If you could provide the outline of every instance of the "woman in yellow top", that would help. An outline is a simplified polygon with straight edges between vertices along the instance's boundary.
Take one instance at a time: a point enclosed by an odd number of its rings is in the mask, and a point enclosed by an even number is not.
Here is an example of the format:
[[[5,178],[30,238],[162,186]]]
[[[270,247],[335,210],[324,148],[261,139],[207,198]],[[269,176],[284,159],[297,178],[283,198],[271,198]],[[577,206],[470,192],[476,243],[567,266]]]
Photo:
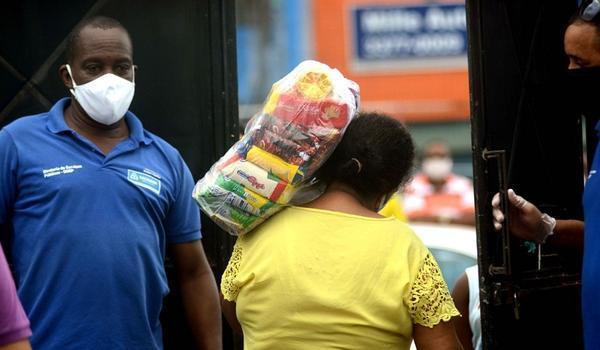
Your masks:
[[[394,119],[375,114],[361,115],[351,122],[341,142],[320,172],[329,185],[325,193],[316,200],[304,206],[286,208],[250,233],[239,237],[221,283],[224,313],[232,325],[243,332],[245,349],[408,349],[413,338],[419,349],[461,349],[449,319],[458,314],[436,262],[428,250],[405,223],[376,214],[379,208],[409,176],[414,156],[414,147],[410,136],[402,124]]]

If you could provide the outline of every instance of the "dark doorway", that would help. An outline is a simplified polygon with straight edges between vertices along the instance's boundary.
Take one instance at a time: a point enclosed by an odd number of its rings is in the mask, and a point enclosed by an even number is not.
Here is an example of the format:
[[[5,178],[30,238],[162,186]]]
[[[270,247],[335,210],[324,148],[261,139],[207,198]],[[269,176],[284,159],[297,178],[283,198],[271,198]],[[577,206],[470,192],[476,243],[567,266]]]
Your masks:
[[[566,81],[567,60],[562,47],[564,29],[569,18],[576,8],[576,1],[523,1],[467,0],[469,49],[474,176],[477,204],[477,221],[483,341],[485,349],[582,349],[580,297],[581,252],[553,249],[544,246],[540,249],[535,244],[514,239],[505,240],[492,228],[491,198],[499,189],[502,181],[546,212],[557,218],[582,218],[581,198],[583,186],[581,120],[569,102]],[[495,154],[489,152],[504,152],[505,164],[501,164]]]

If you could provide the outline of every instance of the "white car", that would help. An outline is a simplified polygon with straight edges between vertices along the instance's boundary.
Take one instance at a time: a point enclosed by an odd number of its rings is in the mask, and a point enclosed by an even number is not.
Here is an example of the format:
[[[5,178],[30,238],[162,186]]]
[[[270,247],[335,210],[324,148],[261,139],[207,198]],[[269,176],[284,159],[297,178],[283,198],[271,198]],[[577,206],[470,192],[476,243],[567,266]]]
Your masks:
[[[454,286],[455,282],[467,267],[477,264],[477,248],[475,227],[458,225],[436,224],[414,222],[409,225],[432,253],[440,266],[446,282],[451,291]]]

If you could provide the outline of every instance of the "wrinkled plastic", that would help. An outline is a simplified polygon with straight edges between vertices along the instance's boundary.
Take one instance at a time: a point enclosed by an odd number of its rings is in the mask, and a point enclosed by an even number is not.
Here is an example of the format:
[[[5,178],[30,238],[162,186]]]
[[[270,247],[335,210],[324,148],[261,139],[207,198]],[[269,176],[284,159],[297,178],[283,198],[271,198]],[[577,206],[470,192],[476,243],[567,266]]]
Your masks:
[[[340,72],[316,61],[304,61],[273,86],[260,112],[253,117],[246,127],[245,134],[207,173],[195,186],[193,195],[204,212],[223,229],[233,235],[241,235],[251,231],[286,205],[306,202],[319,196],[324,187],[313,178],[314,174],[331,154],[340,140],[347,126],[357,113],[359,104],[359,90],[357,84],[343,77]]]

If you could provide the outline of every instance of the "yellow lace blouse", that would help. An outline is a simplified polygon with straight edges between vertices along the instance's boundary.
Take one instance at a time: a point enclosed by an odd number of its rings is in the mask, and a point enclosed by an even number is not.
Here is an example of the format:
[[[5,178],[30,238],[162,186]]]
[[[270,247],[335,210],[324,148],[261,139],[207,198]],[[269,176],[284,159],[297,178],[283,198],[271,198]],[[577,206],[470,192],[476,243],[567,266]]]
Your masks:
[[[236,311],[244,332],[244,349],[408,349],[411,343],[413,323],[430,327],[459,314],[454,305],[435,259],[407,225],[393,218],[371,218],[315,209],[292,207],[282,211],[252,232],[238,239],[221,283],[221,290],[226,300],[237,302]]]

